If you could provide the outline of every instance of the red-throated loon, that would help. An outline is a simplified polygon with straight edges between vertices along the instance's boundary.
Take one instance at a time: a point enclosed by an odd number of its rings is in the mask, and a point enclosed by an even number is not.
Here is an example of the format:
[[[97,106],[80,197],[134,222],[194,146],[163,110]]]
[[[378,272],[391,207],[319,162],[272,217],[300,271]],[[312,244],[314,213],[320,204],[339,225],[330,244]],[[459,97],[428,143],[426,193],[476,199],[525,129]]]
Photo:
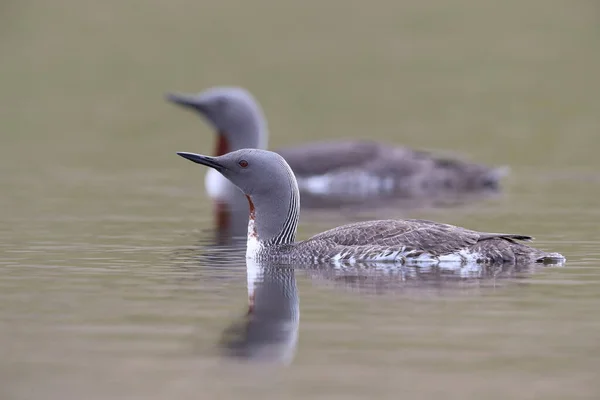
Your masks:
[[[358,203],[369,203],[376,196],[383,198],[428,198],[439,196],[473,194],[498,190],[499,179],[507,173],[508,168],[494,168],[430,153],[368,140],[337,140],[312,142],[304,145],[277,150],[283,156],[294,172],[303,201],[317,204]],[[245,148],[268,149],[268,132],[267,121],[260,105],[253,95],[244,88],[222,86],[211,88],[197,94],[167,94],[167,100],[198,112],[217,132],[217,143],[214,156],[220,156],[229,152]],[[235,187],[214,170],[209,170],[206,176],[205,185],[210,197],[223,204],[244,201]]]
[[[243,149],[216,157],[212,157],[180,151],[179,155],[196,163],[210,167],[228,179],[242,191],[248,200],[250,211],[246,257],[251,259],[276,261],[280,263],[308,263],[386,261],[406,264],[451,262],[472,263],[563,263],[565,259],[561,254],[545,252],[520,243],[533,239],[526,235],[478,232],[455,226],[424,220],[380,220],[354,223],[338,227],[316,235],[304,241],[295,242],[296,233],[300,210],[300,195],[294,173],[284,158],[278,154],[270,151],[255,149]]]

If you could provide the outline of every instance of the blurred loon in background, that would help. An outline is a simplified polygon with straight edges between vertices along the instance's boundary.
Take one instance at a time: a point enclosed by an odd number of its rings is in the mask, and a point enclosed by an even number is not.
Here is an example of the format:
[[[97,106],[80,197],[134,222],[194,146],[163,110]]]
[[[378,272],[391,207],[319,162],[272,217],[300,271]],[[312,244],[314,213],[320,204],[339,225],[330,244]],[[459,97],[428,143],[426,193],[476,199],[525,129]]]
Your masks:
[[[285,159],[295,174],[302,199],[302,208],[321,209],[332,207],[363,205],[370,206],[378,202],[395,201],[415,204],[422,206],[431,203],[450,203],[456,200],[463,201],[462,196],[476,196],[499,192],[499,181],[508,171],[507,167],[494,168],[457,159],[439,156],[428,152],[367,140],[338,140],[313,142],[275,151]],[[211,88],[196,94],[170,93],[166,97],[169,101],[197,112],[212,126],[217,134],[215,156],[246,148],[268,149],[268,132],[267,121],[259,103],[249,91],[240,87],[219,86]],[[217,227],[234,236],[244,235],[247,221],[247,208],[246,199],[236,187],[215,170],[210,169],[205,176],[205,186],[209,196],[215,201]]]

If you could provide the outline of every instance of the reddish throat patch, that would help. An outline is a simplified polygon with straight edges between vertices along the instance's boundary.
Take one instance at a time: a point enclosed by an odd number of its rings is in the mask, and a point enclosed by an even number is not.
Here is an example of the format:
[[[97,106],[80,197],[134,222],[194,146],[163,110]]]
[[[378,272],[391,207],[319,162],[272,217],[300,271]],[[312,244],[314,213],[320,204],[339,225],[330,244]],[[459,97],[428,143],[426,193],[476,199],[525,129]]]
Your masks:
[[[257,237],[258,236],[256,230],[254,223],[255,223],[255,207],[250,196],[246,195],[249,205],[249,230],[248,235],[253,237]]]
[[[225,154],[229,152],[230,151],[230,147],[227,139],[226,138],[225,133],[220,131],[218,135],[217,144],[216,142],[215,156],[220,156]]]
[[[218,230],[222,232],[228,230],[230,225],[230,219],[231,217],[228,206],[224,202],[217,201],[215,204],[216,223]]]

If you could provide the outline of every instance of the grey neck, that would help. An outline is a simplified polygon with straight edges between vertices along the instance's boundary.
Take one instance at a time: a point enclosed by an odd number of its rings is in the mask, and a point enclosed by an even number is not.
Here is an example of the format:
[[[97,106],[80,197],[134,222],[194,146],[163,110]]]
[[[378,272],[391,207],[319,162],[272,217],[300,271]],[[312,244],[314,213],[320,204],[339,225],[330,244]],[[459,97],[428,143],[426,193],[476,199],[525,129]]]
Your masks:
[[[259,241],[271,245],[291,244],[295,241],[300,209],[300,198],[297,184],[292,172],[289,170],[290,179],[273,179],[273,184],[268,192],[264,193],[255,193],[249,196],[254,206],[254,226]],[[252,218],[252,208],[249,216]],[[268,175],[265,179],[269,179]],[[249,224],[253,223],[249,220]]]
[[[223,115],[219,114],[215,116],[207,115],[208,119],[211,120],[215,127],[229,139],[230,151],[234,151],[246,148],[251,148],[266,149],[268,141],[268,130],[267,121],[261,107],[255,100],[239,103],[232,103],[229,112]]]
[[[256,110],[231,127],[230,138],[230,151],[234,151],[247,148],[251,148],[266,149],[268,144],[268,129],[266,121],[260,110]]]

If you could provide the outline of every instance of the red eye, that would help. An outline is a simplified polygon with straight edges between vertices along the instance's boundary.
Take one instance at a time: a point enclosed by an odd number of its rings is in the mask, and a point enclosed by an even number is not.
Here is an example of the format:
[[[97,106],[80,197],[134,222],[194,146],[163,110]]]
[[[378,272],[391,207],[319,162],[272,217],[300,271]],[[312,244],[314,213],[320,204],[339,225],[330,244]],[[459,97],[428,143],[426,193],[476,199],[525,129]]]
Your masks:
[[[242,160],[237,163],[243,168],[246,168],[248,166],[248,162],[246,160]]]

